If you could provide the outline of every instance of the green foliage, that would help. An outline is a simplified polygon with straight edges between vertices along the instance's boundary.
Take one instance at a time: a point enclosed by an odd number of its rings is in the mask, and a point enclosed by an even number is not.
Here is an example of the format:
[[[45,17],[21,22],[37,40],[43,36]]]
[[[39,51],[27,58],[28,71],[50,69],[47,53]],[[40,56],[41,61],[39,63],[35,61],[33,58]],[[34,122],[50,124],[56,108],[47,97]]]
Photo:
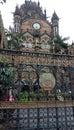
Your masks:
[[[20,101],[27,102],[28,101],[32,101],[35,95],[33,91],[28,92],[30,93],[26,92],[21,92],[20,95]],[[16,100],[17,100],[17,99],[16,98]]]
[[[20,101],[28,101],[28,93],[27,92],[23,93],[21,91],[20,96]]]
[[[0,65],[0,83],[2,88],[8,88],[8,87],[13,85],[15,77],[15,71],[16,71],[14,67],[12,67],[12,65],[7,62],[1,62]]]
[[[58,51],[63,48],[63,49],[67,49],[68,47],[68,45],[65,41],[69,39],[69,37],[63,38],[59,35],[58,34],[48,43],[52,45],[54,44],[56,52],[57,51]]]
[[[9,47],[10,49],[12,44],[16,49],[19,49],[19,44],[17,36],[16,36],[11,33],[7,35],[9,38],[8,43],[7,41],[8,45],[8,49]]]
[[[16,50],[20,49],[21,44],[23,41],[24,39],[25,41],[25,38],[23,34],[18,33],[16,34],[12,32],[8,32],[10,33],[6,34],[7,39],[8,38],[7,42],[8,46],[7,44],[8,48],[11,48],[12,45],[15,49],[18,49]]]
[[[56,38],[54,40],[55,45],[55,49],[61,49],[62,48],[67,49],[67,45],[64,41],[68,39],[64,38],[60,37],[62,36],[56,35]]]

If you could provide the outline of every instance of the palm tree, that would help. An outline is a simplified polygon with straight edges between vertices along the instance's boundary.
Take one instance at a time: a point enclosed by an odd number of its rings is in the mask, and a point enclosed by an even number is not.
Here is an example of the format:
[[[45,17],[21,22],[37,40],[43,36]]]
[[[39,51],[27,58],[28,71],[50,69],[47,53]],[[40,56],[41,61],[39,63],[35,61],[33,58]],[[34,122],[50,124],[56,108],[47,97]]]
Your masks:
[[[0,0],[1,5],[2,4],[6,2],[6,0]]]
[[[7,48],[11,48],[12,47],[13,48],[14,46],[14,49],[18,49],[16,50],[20,49],[21,43],[25,40],[25,36],[21,33],[17,33],[9,32],[6,34],[7,40]]]
[[[65,41],[69,39],[69,37],[63,38],[59,35],[58,34],[49,42],[52,46],[53,43],[55,47],[55,52],[57,52],[61,50],[62,49],[67,49],[68,47],[68,45]]]

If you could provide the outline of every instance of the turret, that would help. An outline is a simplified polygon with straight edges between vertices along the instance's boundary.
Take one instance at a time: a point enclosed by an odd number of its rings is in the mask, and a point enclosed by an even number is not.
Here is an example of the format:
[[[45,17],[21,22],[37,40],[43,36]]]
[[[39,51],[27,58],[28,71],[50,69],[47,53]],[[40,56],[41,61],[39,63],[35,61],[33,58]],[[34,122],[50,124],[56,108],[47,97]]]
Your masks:
[[[40,8],[40,2],[38,0],[38,5]]]
[[[20,32],[20,19],[21,21],[20,15],[20,11],[18,6],[17,5],[14,13],[14,32]]]
[[[54,12],[51,19],[53,31],[53,35],[56,36],[54,35],[59,34],[59,18],[56,13],[55,10]]]
[[[44,11],[45,18],[46,20],[46,8]]]

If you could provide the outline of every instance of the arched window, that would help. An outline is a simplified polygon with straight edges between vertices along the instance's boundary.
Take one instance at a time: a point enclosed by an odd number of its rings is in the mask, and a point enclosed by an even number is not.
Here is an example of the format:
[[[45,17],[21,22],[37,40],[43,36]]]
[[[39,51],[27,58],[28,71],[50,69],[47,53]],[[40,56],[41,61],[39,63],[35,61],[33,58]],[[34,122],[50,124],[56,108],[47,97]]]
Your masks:
[[[20,26],[18,22],[16,22],[14,27],[15,31],[15,32],[19,32],[20,30]]]

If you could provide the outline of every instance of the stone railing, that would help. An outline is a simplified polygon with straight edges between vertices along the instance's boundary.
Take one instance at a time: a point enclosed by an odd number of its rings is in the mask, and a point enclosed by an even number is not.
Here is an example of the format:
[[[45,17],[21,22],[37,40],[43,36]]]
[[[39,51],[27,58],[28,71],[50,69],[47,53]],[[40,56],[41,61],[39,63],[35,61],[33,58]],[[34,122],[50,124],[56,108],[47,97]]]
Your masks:
[[[4,59],[2,58],[8,59],[11,63],[13,62],[15,64],[24,63],[28,64],[26,63],[31,64],[35,64],[46,65],[50,66],[48,65],[53,66],[53,65],[56,66],[54,65],[61,66],[66,66],[64,67],[69,66],[74,67],[74,55],[67,54],[63,54],[49,53],[35,52],[24,51],[20,51],[5,49],[0,49],[0,59]]]
[[[0,109],[11,109],[24,108],[38,108],[42,107],[40,108],[44,107],[42,108],[49,107],[61,107],[74,106],[74,101],[72,100],[67,100],[63,101],[34,101],[22,102],[18,101],[20,102],[4,102],[6,101],[0,102]]]

